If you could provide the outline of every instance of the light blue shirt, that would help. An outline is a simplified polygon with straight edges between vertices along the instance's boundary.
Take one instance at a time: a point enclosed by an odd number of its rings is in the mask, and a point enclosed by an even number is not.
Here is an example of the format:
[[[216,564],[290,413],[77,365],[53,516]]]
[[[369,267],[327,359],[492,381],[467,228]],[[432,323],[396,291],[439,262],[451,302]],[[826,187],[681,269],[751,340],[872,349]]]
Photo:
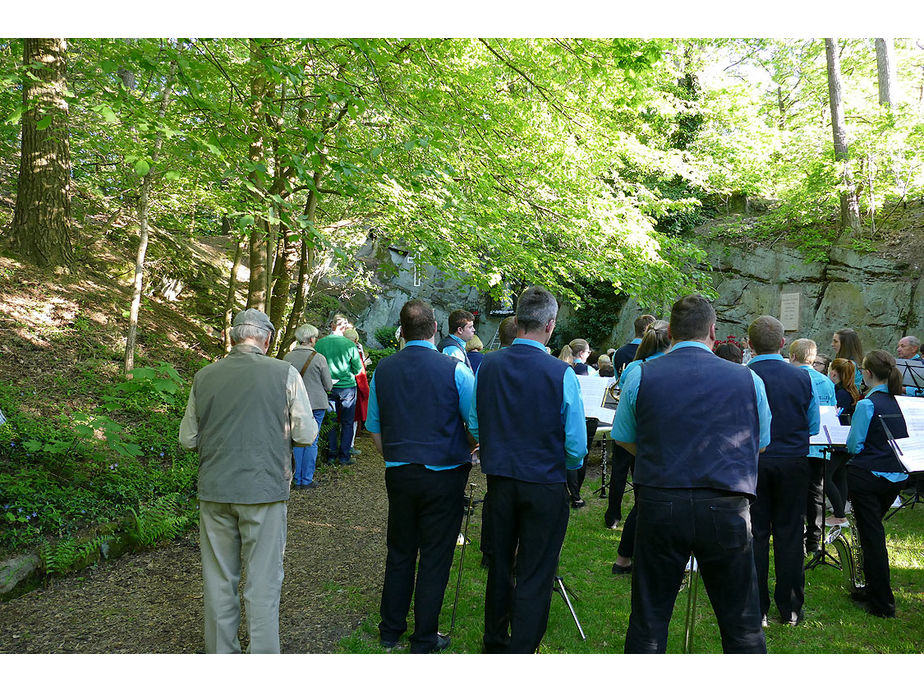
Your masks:
[[[619,404],[617,408],[610,437],[615,440],[627,443],[635,443],[637,439],[636,403],[641,374],[641,368],[636,367],[627,373],[621,388]],[[753,381],[757,398],[757,407],[759,422],[759,449],[766,448],[770,442],[770,426],[772,417],[767,400],[764,383],[757,374],[748,369]],[[695,341],[683,341],[671,346],[671,352],[681,348],[701,348],[712,353],[704,343]],[[720,387],[721,383],[716,383],[716,387]]]
[[[653,360],[665,354],[667,352],[657,352],[648,357],[644,361],[640,359],[629,362],[624,368],[620,376],[619,383],[620,390],[624,385],[627,374],[636,369],[644,362]]]
[[[808,422],[809,436],[816,435],[820,429],[820,416],[819,403],[816,394],[816,390],[814,382],[812,382],[812,395],[806,412]],[[748,363],[757,363],[761,361],[772,360],[777,360],[786,362],[782,355],[778,354],[764,354],[753,357]],[[836,403],[836,398],[831,401]]]
[[[846,444],[848,452],[855,455],[863,450],[865,441],[874,412],[874,403],[867,398],[874,392],[883,392],[888,393],[888,387],[884,385],[878,385],[870,390],[865,397],[857,402],[854,413],[851,419],[851,424]],[[874,475],[884,478],[892,482],[900,482],[908,479],[908,474],[900,472],[885,472],[871,471]]]
[[[470,369],[460,362],[456,366],[454,373],[455,384],[459,397],[459,413],[470,429],[472,425],[471,416],[473,409],[474,377]],[[381,430],[379,408],[377,400],[375,374],[373,372],[370,389],[365,427],[368,432],[379,434]],[[436,350],[435,344],[428,340],[412,340],[407,342],[405,346],[419,346]],[[425,465],[427,469],[438,471],[456,468],[463,465],[443,466],[437,466]],[[407,462],[385,460],[386,468],[407,465]]]
[[[466,343],[456,335],[452,334],[448,336],[456,343],[444,347],[441,353],[448,355],[461,361],[464,363],[466,352]]]
[[[819,406],[836,406],[836,398],[834,384],[829,378],[816,370],[812,366],[804,365],[799,367],[808,370],[812,383],[812,389]],[[824,458],[823,446],[810,445],[809,457],[820,458]]]
[[[586,427],[583,403],[581,396],[580,384],[572,367],[565,370],[563,378],[563,393],[561,411],[562,422],[564,426],[565,439],[566,469],[580,469],[583,465],[583,460],[587,453]],[[479,441],[478,416],[475,397],[473,398],[469,423],[469,432],[475,439]],[[522,338],[516,338],[511,345],[524,344],[537,348],[546,353],[545,346],[538,341]],[[477,373],[475,379],[475,387],[477,390]]]

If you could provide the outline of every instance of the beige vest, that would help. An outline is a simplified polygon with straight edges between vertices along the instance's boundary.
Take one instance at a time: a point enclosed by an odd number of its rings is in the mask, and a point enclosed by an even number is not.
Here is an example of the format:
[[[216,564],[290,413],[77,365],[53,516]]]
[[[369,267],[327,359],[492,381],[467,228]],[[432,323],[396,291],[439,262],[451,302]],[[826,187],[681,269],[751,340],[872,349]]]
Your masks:
[[[286,383],[292,367],[289,363],[266,356],[256,347],[245,344],[235,346],[227,357],[200,370],[195,376],[193,385],[198,423],[198,447],[199,458],[198,499],[215,502],[254,504],[288,500],[292,472],[291,433]]]

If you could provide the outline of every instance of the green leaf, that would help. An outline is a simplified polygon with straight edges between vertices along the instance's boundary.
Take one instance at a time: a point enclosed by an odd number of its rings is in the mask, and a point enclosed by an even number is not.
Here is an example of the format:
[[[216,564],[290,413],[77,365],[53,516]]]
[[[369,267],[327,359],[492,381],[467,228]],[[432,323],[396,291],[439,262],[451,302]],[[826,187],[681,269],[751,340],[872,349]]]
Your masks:
[[[41,131],[47,129],[51,125],[52,119],[52,115],[49,114],[37,121],[35,126],[37,130]]]
[[[136,162],[135,166],[135,170],[136,174],[143,177],[149,173],[151,167],[150,163],[143,159],[141,159]]]
[[[117,123],[118,119],[116,115],[112,109],[104,105],[100,107],[100,112],[103,117],[104,121],[108,123]]]

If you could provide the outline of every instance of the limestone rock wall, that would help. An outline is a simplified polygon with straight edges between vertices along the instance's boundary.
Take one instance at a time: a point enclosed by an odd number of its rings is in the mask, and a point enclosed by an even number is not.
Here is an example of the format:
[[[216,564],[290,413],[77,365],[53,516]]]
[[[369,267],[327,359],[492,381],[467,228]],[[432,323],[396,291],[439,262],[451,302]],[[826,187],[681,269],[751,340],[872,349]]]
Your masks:
[[[800,337],[810,338],[817,342],[822,353],[829,353],[833,331],[847,327],[855,329],[860,336],[865,350],[884,349],[893,354],[898,341],[904,334],[913,334],[924,340],[924,286],[919,263],[898,263],[872,254],[862,254],[846,249],[833,250],[828,263],[807,263],[800,252],[787,248],[747,248],[724,245],[717,242],[704,242],[712,269],[711,277],[718,294],[715,304],[718,319],[716,336],[745,338],[748,324],[760,314],[769,314],[781,319],[782,294],[799,294],[798,329],[787,331],[787,342]],[[645,310],[631,300],[625,307],[614,332],[614,342],[622,342],[631,335],[633,319]]]

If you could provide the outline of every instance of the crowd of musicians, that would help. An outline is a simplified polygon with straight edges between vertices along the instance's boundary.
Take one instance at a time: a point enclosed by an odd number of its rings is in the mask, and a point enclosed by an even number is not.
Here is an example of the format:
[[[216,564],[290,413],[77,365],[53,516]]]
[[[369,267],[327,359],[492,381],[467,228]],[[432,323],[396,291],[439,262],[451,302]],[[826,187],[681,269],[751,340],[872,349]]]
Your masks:
[[[623,650],[628,653],[665,652],[669,622],[685,573],[696,563],[717,620],[724,652],[766,653],[764,630],[771,618],[796,627],[805,619],[805,561],[823,550],[824,525],[853,525],[862,547],[866,586],[849,593],[858,606],[877,617],[895,617],[883,518],[909,479],[889,441],[909,435],[896,396],[922,394],[904,387],[895,359],[886,349],[865,352],[854,329],[834,332],[831,359],[810,338],[787,341],[782,323],[770,315],[759,316],[749,325],[746,345],[716,339],[716,313],[708,300],[696,294],[677,299],[665,321],[646,314],[635,320],[633,340],[598,356],[585,339],[574,339],[556,357],[547,346],[556,326],[558,303],[550,291],[533,285],[518,297],[516,312],[497,329],[500,348],[483,353],[471,312],[452,311],[443,340],[431,305],[410,300],[400,309],[400,350],[379,362],[364,392],[365,426],[384,460],[388,511],[385,569],[380,608],[379,642],[387,651],[407,644],[413,653],[442,652],[451,646],[451,638],[439,630],[439,618],[466,507],[466,493],[473,464],[486,476],[481,528],[482,565],[487,568],[482,648],[485,653],[535,653],[546,631],[556,572],[571,510],[582,508],[581,484],[599,421],[584,415],[580,376],[615,377],[619,401],[609,435],[612,469],[604,524],[614,530],[622,521],[622,503],[630,473],[635,501],[624,522],[613,573],[631,578],[631,611]],[[324,410],[336,410],[339,423],[328,440],[330,461],[348,465],[353,443],[357,377],[366,370],[355,340],[343,335],[345,318],[335,317],[331,335],[318,341],[318,329],[304,325],[299,346],[283,361],[264,357],[275,330],[267,315],[250,308],[234,317],[231,354],[197,373],[180,433],[183,445],[198,449],[206,647],[209,652],[240,652],[238,581],[246,564],[249,652],[279,652],[278,619],[288,499],[293,476],[292,447],[308,449],[312,474]],[[850,431],[845,448],[810,446],[820,427],[820,406],[833,406]],[[909,334],[896,346],[898,358],[920,362],[920,341]],[[414,631],[406,636],[411,608]]]

